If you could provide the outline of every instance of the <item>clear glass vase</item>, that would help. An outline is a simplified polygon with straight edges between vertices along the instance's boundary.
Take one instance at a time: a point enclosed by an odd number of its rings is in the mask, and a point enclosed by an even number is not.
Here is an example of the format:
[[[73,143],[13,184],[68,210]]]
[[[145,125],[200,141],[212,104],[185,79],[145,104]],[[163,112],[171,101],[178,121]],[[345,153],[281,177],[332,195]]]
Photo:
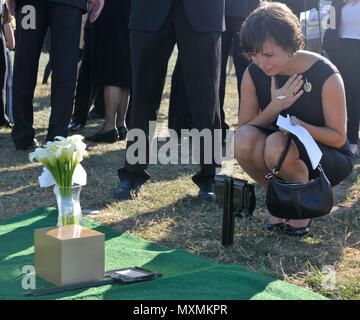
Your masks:
[[[60,187],[56,185],[54,188],[54,194],[56,195],[58,208],[58,221],[57,226],[59,227],[73,224],[78,225],[83,225],[83,220],[81,208],[80,203],[80,194],[82,186],[80,185],[74,185],[71,187]]]

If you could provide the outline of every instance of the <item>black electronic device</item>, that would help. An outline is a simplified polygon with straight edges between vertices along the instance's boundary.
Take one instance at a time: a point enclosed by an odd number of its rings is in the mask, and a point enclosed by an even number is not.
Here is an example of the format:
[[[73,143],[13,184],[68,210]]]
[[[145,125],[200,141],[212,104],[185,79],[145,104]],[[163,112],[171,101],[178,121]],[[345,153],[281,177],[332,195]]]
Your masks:
[[[152,280],[157,278],[161,276],[161,274],[137,267],[129,267],[127,268],[120,269],[114,270],[112,270],[105,272],[105,276],[107,276],[115,280],[125,284],[136,282]]]
[[[215,178],[215,190],[216,200],[219,206],[223,208],[223,219],[222,242],[223,246],[228,246],[233,243],[234,231],[235,216],[246,217],[251,217],[256,205],[256,201],[254,185],[250,184],[245,180],[229,177],[225,175],[217,175]]]

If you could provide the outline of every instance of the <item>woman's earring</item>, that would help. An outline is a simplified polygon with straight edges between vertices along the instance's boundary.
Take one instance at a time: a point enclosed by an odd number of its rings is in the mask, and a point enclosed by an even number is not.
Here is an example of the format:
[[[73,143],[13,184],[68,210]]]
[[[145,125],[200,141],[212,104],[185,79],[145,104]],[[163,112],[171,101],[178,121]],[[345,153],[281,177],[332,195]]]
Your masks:
[[[291,58],[294,54],[295,53],[289,52],[288,55],[289,58]]]

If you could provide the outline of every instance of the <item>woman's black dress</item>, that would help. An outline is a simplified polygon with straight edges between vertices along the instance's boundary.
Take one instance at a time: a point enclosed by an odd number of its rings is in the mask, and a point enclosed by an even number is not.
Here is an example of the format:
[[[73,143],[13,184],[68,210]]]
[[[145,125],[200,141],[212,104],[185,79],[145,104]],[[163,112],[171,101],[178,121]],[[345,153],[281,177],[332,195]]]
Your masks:
[[[325,82],[330,76],[339,71],[325,59],[318,59],[312,66],[302,73],[304,81],[311,84],[311,89],[304,93],[292,106],[281,113],[282,116],[293,115],[306,123],[321,127],[325,127],[325,121],[322,104],[322,89]],[[351,151],[348,140],[342,147],[338,148],[331,147],[317,142],[320,149],[323,154],[321,164],[332,186],[338,184],[350,174],[354,165],[354,156]],[[248,69],[255,86],[260,108],[263,111],[271,101],[271,78],[264,73],[259,67],[252,63]],[[305,148],[296,136],[294,140],[299,152],[299,158],[303,160],[309,169],[309,178],[312,179],[318,176],[318,171],[313,169]],[[283,86],[290,76],[276,75],[276,81],[279,88]],[[269,135],[276,130],[271,130],[273,129],[256,126]]]
[[[103,85],[119,86],[129,88],[131,87],[131,69],[130,54],[129,31],[128,27],[131,4],[131,0],[106,0],[104,7],[99,17],[93,26],[94,30],[93,57],[94,72],[93,76],[96,83]]]

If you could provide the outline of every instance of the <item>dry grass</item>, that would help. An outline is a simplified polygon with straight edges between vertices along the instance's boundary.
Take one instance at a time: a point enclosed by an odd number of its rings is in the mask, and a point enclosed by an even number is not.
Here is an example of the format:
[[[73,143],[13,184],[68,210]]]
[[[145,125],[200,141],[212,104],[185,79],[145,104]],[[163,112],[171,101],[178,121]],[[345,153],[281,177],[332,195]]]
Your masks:
[[[122,166],[125,152],[125,141],[112,144],[88,144],[90,156],[82,162],[88,174],[88,184],[83,189],[81,197],[81,205],[84,211],[89,212],[87,218],[95,220],[122,232],[127,231],[145,239],[173,248],[182,248],[202,257],[224,264],[239,264],[251,270],[258,271],[320,293],[334,299],[360,299],[360,253],[359,206],[358,161],[352,174],[340,185],[335,188],[336,205],[330,215],[313,221],[311,231],[305,238],[293,238],[277,233],[270,234],[263,231],[263,225],[267,218],[263,191],[256,187],[257,207],[252,219],[237,219],[235,229],[235,241],[233,246],[225,249],[221,244],[222,211],[214,204],[202,203],[196,199],[197,189],[190,178],[198,168],[193,165],[150,165],[149,170],[152,176],[151,182],[146,183],[140,198],[131,201],[117,202],[113,194],[118,184],[117,169]],[[1,156],[0,161],[0,221],[29,211],[39,206],[56,206],[56,201],[51,188],[40,188],[37,179],[41,172],[41,166],[37,163],[29,163],[28,152],[15,151],[8,129],[0,129]],[[36,137],[42,142],[44,141],[49,117],[49,86],[41,86],[39,77],[35,101],[35,121]],[[234,130],[236,125],[237,101],[236,77],[228,76],[225,106],[227,121]],[[158,130],[161,136],[166,136],[168,100],[170,89],[171,74],[175,61],[176,52],[171,59],[159,116]],[[337,281],[335,290],[327,290],[321,285],[324,278],[322,268],[327,265],[335,267]],[[241,178],[250,179],[235,162],[229,159],[226,163],[230,169],[234,163],[234,171],[225,173]],[[100,129],[103,120],[90,121],[81,134],[88,135]],[[42,56],[40,71],[41,76],[46,56]]]

